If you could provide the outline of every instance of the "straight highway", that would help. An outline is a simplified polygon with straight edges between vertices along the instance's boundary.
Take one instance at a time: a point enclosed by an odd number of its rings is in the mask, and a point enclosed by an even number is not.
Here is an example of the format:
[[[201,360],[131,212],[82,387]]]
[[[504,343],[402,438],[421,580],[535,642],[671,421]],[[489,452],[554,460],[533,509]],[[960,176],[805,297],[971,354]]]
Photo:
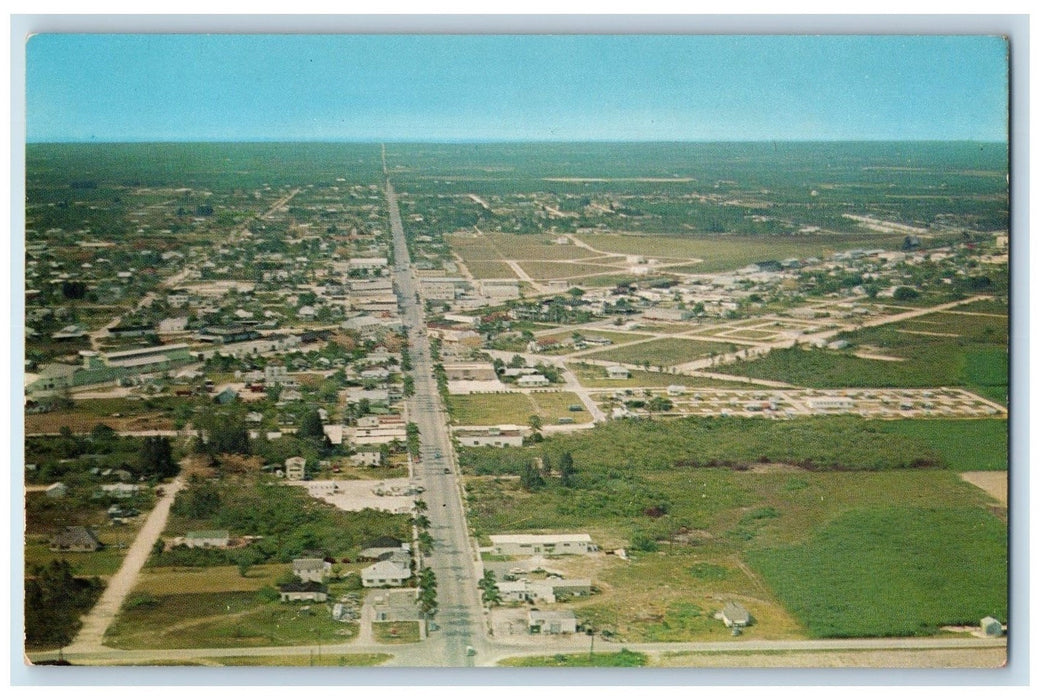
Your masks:
[[[395,191],[387,178],[386,188],[394,256],[393,276],[404,322],[408,329],[408,339],[413,368],[415,394],[406,402],[408,420],[418,425],[421,443],[421,461],[415,468],[415,477],[425,489],[423,496],[434,540],[433,552],[423,562],[433,570],[436,578],[439,611],[436,617],[437,629],[432,631],[426,644],[430,653],[421,660],[433,666],[472,666],[487,649],[482,606],[477,593],[477,557],[470,541],[447,422],[447,415],[438,392],[422,308],[418,294],[418,282],[412,269]]]

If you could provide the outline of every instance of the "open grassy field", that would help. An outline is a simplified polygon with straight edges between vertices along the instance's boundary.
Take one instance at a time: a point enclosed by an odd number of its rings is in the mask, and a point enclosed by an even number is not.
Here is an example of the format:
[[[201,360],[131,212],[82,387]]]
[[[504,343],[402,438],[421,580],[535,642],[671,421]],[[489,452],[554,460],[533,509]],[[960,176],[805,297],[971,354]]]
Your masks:
[[[472,276],[477,279],[503,279],[516,278],[516,273],[508,264],[495,260],[484,260],[476,259],[474,260],[466,260],[464,263]]]
[[[526,235],[522,236],[498,233],[485,233],[483,238],[503,259],[524,260],[577,260],[598,256],[598,254],[585,248],[569,244],[565,245],[558,245],[553,243],[553,237],[542,235]]]
[[[378,643],[394,644],[417,643],[420,639],[419,621],[405,621],[401,622],[372,622],[373,637]]]
[[[526,393],[512,392],[496,394],[473,394],[448,397],[448,409],[454,423],[460,425],[495,425],[504,424],[527,425],[531,415],[538,415],[545,424],[555,423],[557,419],[564,416],[572,418],[575,423],[586,423],[591,421],[591,415],[583,408],[579,411],[570,411],[569,406],[582,405],[578,396],[570,392],[538,392]]]
[[[728,350],[728,344],[677,338],[664,338],[628,346],[617,347],[595,353],[590,353],[587,358],[640,365],[646,363],[655,367],[666,367],[686,363],[714,352],[721,353]]]
[[[898,249],[903,237],[886,234],[870,235],[843,234],[796,235],[776,236],[687,234],[670,236],[582,233],[576,237],[596,250],[619,254],[635,254],[661,259],[687,259],[694,258],[704,261],[689,266],[689,271],[704,273],[733,270],[761,260],[779,260],[791,257],[804,258],[814,256],[823,259],[833,253],[859,247]]]
[[[747,384],[743,382],[731,382],[710,378],[641,370],[630,370],[630,379],[610,379],[606,374],[606,369],[597,365],[582,364],[579,358],[575,362],[568,365],[582,385],[589,388],[665,387],[673,384],[690,387],[713,388],[746,388]]]
[[[788,608],[816,637],[905,636],[934,633],[944,624],[975,624],[985,615],[1007,620],[1007,527],[982,508],[912,508],[891,506],[846,513],[814,532],[805,543],[781,548],[752,549],[746,555]]]
[[[357,625],[333,621],[323,604],[312,605],[310,610],[304,610],[304,605],[269,602],[254,591],[224,591],[212,593],[187,593],[156,595],[140,593],[131,594],[114,622],[105,635],[105,644],[117,648],[213,648],[275,646],[345,642],[357,636]]]
[[[712,615],[727,599],[742,602],[757,620],[745,633],[760,638],[787,638],[816,634],[805,618],[793,615],[779,585],[763,576],[749,553],[804,547],[833,523],[859,513],[884,523],[889,511],[935,513],[935,519],[895,518],[888,529],[876,530],[879,538],[894,537],[892,566],[864,577],[865,584],[841,592],[850,598],[844,621],[854,627],[863,606],[870,606],[873,580],[903,596],[908,617],[923,629],[940,621],[956,622],[963,615],[957,599],[932,594],[899,573],[913,564],[916,553],[939,552],[952,537],[968,542],[985,566],[962,566],[965,557],[928,560],[930,575],[966,592],[1003,590],[1003,569],[990,564],[1007,556],[1006,543],[988,536],[977,540],[975,524],[985,520],[984,531],[1002,527],[999,515],[989,515],[987,494],[962,481],[953,469],[904,467],[914,462],[945,464],[965,448],[949,442],[962,434],[1000,443],[1001,420],[981,428],[983,421],[865,421],[853,418],[785,421],[723,420],[642,421],[610,424],[581,435],[554,436],[538,446],[500,450],[463,449],[459,457],[467,474],[487,474],[466,479],[470,523],[479,537],[501,532],[588,531],[603,551],[626,547],[630,560],[601,555],[581,559],[582,574],[591,576],[600,592],[575,607],[580,619],[612,630],[623,642],[728,638],[728,632]],[[518,479],[493,476],[517,474],[535,456],[545,454],[554,466],[563,450],[571,453],[577,473],[571,486],[563,486],[554,472],[534,491],[525,490]],[[812,550],[822,567],[837,567],[847,554],[818,547]],[[747,455],[746,468],[693,467],[731,458]],[[835,451],[810,471],[794,465],[805,459],[821,460],[821,451]],[[836,465],[871,467],[858,471],[826,470],[830,459]],[[959,516],[965,510],[979,516],[973,519]],[[850,552],[856,541],[842,543]],[[996,447],[981,448],[995,455]],[[558,566],[571,566],[564,557]]]
[[[625,268],[614,265],[608,265],[596,262],[578,263],[557,261],[553,262],[534,260],[526,260],[519,263],[528,275],[537,280],[574,279],[578,281],[582,278],[606,272],[620,271]]]

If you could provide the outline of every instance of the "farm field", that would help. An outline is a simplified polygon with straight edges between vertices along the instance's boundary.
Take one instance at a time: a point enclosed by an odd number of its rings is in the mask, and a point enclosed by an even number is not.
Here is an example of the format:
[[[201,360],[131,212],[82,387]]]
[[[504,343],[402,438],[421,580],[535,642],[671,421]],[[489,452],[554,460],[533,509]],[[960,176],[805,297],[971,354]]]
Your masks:
[[[570,417],[577,423],[588,423],[593,419],[584,407],[579,411],[570,411],[568,407],[582,404],[578,396],[570,392],[551,392],[546,392],[455,395],[448,397],[448,409],[454,423],[458,425],[490,425],[509,424],[526,426],[532,414],[539,416],[545,424],[555,423],[559,417]]]

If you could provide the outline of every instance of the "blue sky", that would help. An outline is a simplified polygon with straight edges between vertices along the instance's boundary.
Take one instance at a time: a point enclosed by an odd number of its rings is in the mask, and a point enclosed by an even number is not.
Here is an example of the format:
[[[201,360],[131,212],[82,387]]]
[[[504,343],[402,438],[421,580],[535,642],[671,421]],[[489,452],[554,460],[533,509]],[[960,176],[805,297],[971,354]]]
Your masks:
[[[630,36],[240,35],[132,35],[41,34],[26,43],[28,141],[241,140],[932,140],[1006,140],[1008,106],[1006,44],[996,36]]]

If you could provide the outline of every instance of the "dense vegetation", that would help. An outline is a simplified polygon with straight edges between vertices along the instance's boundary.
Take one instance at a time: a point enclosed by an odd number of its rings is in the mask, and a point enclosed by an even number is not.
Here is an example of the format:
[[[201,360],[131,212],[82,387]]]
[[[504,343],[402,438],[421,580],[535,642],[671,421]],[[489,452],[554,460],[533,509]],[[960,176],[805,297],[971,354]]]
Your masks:
[[[979,508],[939,508],[933,509],[889,507],[847,513],[835,519],[800,545],[748,551],[748,557],[783,603],[816,637],[907,636],[935,633],[939,626],[954,624],[977,625],[981,618],[988,615],[1007,621],[1007,528],[998,518]]]
[[[25,581],[25,598],[24,603],[26,643],[27,648],[52,648],[64,646],[70,643],[81,626],[79,617],[91,608],[101,593],[103,587],[98,578],[80,578],[74,576],[71,565],[66,560],[55,560],[44,566],[34,567]]]
[[[689,418],[672,421],[627,420],[608,423],[590,431],[551,437],[539,448],[463,448],[460,452],[460,465],[477,475],[506,474],[520,475],[523,466],[542,453],[554,455],[564,452],[573,454],[579,488],[588,488],[598,474],[618,469],[626,473],[721,466],[740,469],[755,463],[789,463],[811,470],[880,470],[931,467],[949,467],[959,469],[1007,468],[1006,422],[1001,420],[916,420],[898,421],[864,420],[850,415],[774,421],[755,418]]]
[[[254,563],[272,561],[287,562],[305,552],[320,552],[333,557],[355,556],[365,543],[385,534],[407,540],[409,518],[405,515],[395,515],[379,511],[346,512],[310,497],[303,489],[288,487],[255,475],[245,475],[238,477],[226,477],[218,483],[196,479],[177,495],[171,511],[172,517],[167,529],[169,536],[181,536],[189,529],[228,529],[233,536],[247,535],[261,538],[244,549],[221,551],[173,549],[153,557],[152,563],[158,565],[205,565],[235,563],[247,558]]]

